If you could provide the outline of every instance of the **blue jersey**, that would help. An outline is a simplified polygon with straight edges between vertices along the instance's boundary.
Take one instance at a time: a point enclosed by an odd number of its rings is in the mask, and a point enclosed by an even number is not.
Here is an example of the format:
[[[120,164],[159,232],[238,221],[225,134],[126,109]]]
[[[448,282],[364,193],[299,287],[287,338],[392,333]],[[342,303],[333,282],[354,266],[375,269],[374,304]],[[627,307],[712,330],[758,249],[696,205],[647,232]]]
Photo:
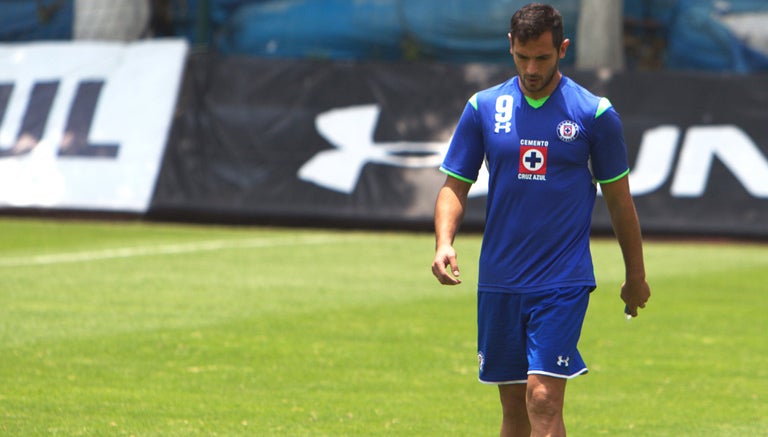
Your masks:
[[[596,182],[611,182],[627,175],[629,170],[621,123],[618,115],[608,100],[594,95],[564,75],[556,88],[548,98],[535,101],[526,99],[519,87],[517,77],[476,94],[467,102],[440,170],[468,182],[475,182],[484,159],[489,173],[485,231],[480,258],[478,291],[522,293],[542,291],[567,286],[596,286],[589,244],[591,219],[596,193]]]

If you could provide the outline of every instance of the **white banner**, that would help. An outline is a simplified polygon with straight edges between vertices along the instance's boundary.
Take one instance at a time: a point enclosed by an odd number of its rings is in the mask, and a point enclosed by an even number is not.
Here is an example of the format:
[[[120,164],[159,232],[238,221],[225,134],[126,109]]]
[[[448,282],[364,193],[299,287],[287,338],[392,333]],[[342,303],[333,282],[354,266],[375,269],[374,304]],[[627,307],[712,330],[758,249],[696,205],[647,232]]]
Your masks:
[[[184,40],[143,40],[129,44],[93,42],[43,43],[0,45],[0,207],[30,207],[137,212],[144,212],[148,209],[166,144],[188,48]]]

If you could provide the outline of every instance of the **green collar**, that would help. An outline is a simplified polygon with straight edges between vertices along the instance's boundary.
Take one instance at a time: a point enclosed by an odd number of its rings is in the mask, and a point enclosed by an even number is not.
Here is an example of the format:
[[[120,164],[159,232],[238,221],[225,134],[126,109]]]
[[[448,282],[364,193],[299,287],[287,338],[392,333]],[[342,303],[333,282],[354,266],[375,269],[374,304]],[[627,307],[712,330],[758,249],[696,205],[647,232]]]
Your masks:
[[[529,105],[536,109],[537,109],[544,105],[544,103],[548,100],[550,96],[546,96],[542,98],[538,99],[534,99],[528,96],[524,96]]]

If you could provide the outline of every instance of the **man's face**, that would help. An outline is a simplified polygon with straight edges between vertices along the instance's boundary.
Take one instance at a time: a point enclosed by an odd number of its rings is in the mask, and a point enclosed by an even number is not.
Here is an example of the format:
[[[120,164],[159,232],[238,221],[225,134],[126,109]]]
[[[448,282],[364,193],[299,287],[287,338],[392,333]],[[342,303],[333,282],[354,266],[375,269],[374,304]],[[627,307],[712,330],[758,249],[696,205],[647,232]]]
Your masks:
[[[564,40],[560,48],[554,47],[551,32],[546,32],[535,39],[531,39],[524,43],[517,40],[512,41],[510,35],[510,53],[512,54],[519,78],[519,82],[523,89],[525,95],[536,99],[545,97],[551,94],[558,82],[552,79],[559,78],[559,60],[564,57],[569,40]]]

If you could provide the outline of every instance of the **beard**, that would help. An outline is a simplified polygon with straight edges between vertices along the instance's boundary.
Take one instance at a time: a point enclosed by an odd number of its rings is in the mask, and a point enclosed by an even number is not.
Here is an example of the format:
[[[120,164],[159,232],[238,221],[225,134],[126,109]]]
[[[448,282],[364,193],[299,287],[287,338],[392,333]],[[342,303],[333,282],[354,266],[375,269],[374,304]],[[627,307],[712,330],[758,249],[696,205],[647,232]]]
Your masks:
[[[559,61],[552,69],[543,74],[522,74],[522,80],[521,82],[524,89],[530,93],[537,93],[549,86],[552,82],[559,67]]]

